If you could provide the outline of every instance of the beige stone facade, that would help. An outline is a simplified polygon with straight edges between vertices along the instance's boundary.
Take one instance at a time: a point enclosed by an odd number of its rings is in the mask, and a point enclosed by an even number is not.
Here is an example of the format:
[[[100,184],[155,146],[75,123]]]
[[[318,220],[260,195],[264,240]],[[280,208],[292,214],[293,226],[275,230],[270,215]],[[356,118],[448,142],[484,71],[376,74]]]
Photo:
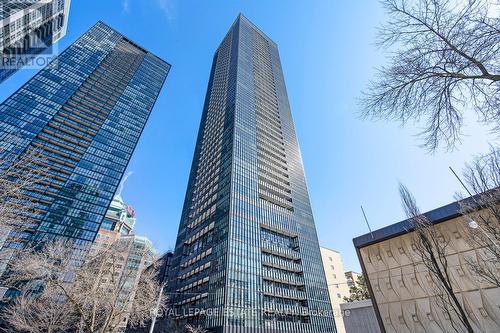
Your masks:
[[[321,256],[325,272],[328,289],[333,310],[337,333],[346,333],[344,326],[343,318],[341,312],[340,304],[344,302],[344,297],[349,297],[350,293],[345,274],[341,256],[339,252],[324,247],[320,247]]]
[[[422,262],[414,242],[414,231],[407,232],[408,220],[354,239],[362,267],[374,299],[374,303],[381,325],[382,332],[393,333],[409,332],[442,333],[455,332],[452,323],[453,319],[437,300],[436,295],[440,290],[435,283],[435,275],[429,272]],[[441,241],[447,242],[446,253],[451,280],[457,297],[463,305],[473,326],[475,332],[488,333],[500,333],[500,289],[482,280],[472,272],[466,258],[478,258],[482,249],[473,246],[469,239],[471,232],[468,226],[469,219],[459,214],[459,206],[455,203],[427,213]]]

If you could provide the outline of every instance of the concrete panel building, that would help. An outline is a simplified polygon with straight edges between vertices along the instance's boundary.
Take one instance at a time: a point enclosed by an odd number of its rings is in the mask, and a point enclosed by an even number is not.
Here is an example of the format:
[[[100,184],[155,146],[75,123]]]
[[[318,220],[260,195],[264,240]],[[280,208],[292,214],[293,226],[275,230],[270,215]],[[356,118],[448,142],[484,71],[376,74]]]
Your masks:
[[[460,328],[459,321],[438,302],[438,295],[443,293],[435,274],[430,272],[423,263],[415,245],[414,231],[411,219],[400,222],[353,239],[373,302],[377,317],[382,333],[418,332],[435,333],[455,332],[454,325],[460,333],[467,331]],[[484,247],[475,246],[470,240],[471,232],[469,226],[472,221],[461,213],[461,206],[457,201],[424,214],[431,225],[432,230],[438,235],[438,240],[446,245],[445,257],[451,282],[456,296],[464,309],[475,332],[489,333],[500,332],[500,288],[478,277],[467,262],[468,258],[478,260],[485,254]],[[485,209],[475,212],[484,216],[488,213]],[[470,198],[463,202],[471,203]]]

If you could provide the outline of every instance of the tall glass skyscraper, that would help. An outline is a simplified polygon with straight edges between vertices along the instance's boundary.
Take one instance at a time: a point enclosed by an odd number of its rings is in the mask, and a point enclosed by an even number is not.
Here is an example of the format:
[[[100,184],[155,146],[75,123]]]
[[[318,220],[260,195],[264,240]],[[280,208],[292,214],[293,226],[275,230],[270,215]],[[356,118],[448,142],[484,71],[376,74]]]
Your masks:
[[[328,292],[298,144],[286,91],[277,45],[241,14],[230,29],[215,54],[177,239],[173,263],[174,271],[168,285],[171,301],[179,320],[201,325],[215,332],[335,332]]]
[[[58,236],[74,240],[83,244],[94,240],[107,210],[169,71],[170,65],[103,23],[99,22],[70,46],[49,65],[43,69],[0,105],[0,157],[5,161],[36,155],[37,179],[42,179],[26,189],[26,194],[36,206],[33,222],[28,229],[17,231],[5,245],[13,248],[22,247],[26,241]]]
[[[49,48],[66,34],[70,4],[70,0],[2,0],[0,6],[0,83],[6,79],[14,73],[20,68],[27,65],[32,65],[40,66],[35,59],[38,54],[48,51]],[[47,57],[47,59],[38,60],[38,63],[43,63],[51,57]]]

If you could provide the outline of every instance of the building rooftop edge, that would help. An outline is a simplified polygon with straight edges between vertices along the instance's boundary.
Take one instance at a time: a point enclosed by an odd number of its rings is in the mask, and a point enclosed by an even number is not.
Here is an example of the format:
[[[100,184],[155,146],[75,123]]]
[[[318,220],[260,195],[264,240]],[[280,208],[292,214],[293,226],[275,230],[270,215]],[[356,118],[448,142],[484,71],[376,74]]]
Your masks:
[[[351,302],[349,302],[341,303],[340,305],[342,309],[343,310],[360,308],[369,307],[373,306],[371,299],[367,299],[363,300]]]
[[[359,275],[363,275],[361,273],[354,271],[350,270],[345,272],[346,273],[353,273]]]
[[[101,20],[98,20],[95,24],[91,26],[89,30],[98,24],[101,24],[111,29],[119,34],[124,38],[149,54],[152,55],[157,58],[161,61],[165,63],[168,67],[169,72],[172,66],[169,62],[160,57],[155,53],[144,47],[143,46],[122,33],[120,31]]]
[[[277,46],[277,43],[272,39],[265,33],[256,25],[242,13],[240,12],[237,17],[235,21],[236,22],[243,19],[244,20],[248,23],[264,37],[275,45]]]
[[[399,222],[376,230],[371,233],[367,233],[363,235],[354,238],[353,241],[354,246],[358,249],[364,247],[392,238],[405,234],[413,230],[411,219],[406,219]],[[421,214],[427,217],[431,224],[437,224],[463,215],[460,211],[460,202],[473,204],[478,195],[475,196],[466,198],[429,211]]]
[[[339,254],[341,254],[340,251],[333,249],[320,245],[320,248],[325,249],[330,251],[335,252]]]

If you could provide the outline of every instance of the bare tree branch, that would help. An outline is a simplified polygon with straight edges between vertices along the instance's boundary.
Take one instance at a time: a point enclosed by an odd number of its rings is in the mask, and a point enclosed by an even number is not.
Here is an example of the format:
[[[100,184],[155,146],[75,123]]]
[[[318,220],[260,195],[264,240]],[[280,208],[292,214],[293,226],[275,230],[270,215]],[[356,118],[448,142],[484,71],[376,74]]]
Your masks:
[[[59,296],[59,292],[55,289],[49,287],[44,290],[43,294],[35,296],[28,292],[22,293],[16,298],[11,306],[7,307],[2,316],[9,321],[10,327],[7,332],[16,332],[37,333],[41,332],[54,333],[63,333],[68,331],[69,329],[76,330],[77,314],[69,309],[61,302],[58,304],[54,304],[54,300]]]
[[[500,148],[492,146],[488,154],[478,156],[474,161],[466,166],[464,173],[465,181],[469,190],[473,196],[474,200],[460,201],[462,214],[468,218],[471,224],[476,229],[470,229],[470,234],[467,240],[472,247],[478,249],[475,259],[468,257],[466,259],[472,272],[480,279],[484,282],[488,282],[500,288]],[[457,198],[463,198],[463,195],[457,194]]]
[[[434,281],[435,293],[439,306],[449,314],[453,327],[456,332],[463,332],[474,333],[470,320],[464,307],[458,298],[455,292],[454,284],[451,278],[449,265],[447,257],[447,250],[449,243],[430,222],[425,215],[421,214],[414,197],[404,185],[400,184],[399,189],[403,207],[408,218],[411,219],[413,232],[413,242],[416,252],[420,257],[423,264],[430,273]],[[456,327],[455,323],[460,323],[462,327]]]
[[[441,145],[452,150],[462,137],[462,128],[465,110],[473,109],[484,124],[492,125],[495,132],[500,132],[500,19],[489,11],[489,4],[487,0],[471,0],[460,2],[445,0],[382,0],[381,2],[390,18],[388,22],[380,28],[377,44],[384,48],[396,48],[389,65],[380,69],[375,80],[370,83],[361,101],[362,114],[364,118],[395,120],[405,124],[410,120],[422,121],[426,124],[420,134],[423,139],[423,146],[433,152]]]
[[[92,333],[111,333],[118,332],[128,320],[130,326],[142,326],[151,319],[154,309],[159,305],[161,311],[165,307],[166,297],[159,297],[161,286],[157,279],[154,269],[145,270],[146,264],[154,260],[146,257],[146,252],[134,252],[134,262],[127,261],[128,254],[137,250],[133,248],[133,237],[120,239],[109,245],[94,246],[83,258],[75,253],[75,243],[58,241],[46,244],[43,249],[35,248],[21,252],[9,265],[9,273],[4,282],[20,291],[20,296],[13,301],[4,315],[5,320],[11,324],[14,329],[22,330],[25,322],[44,328],[38,331],[48,331],[50,323],[54,332],[78,331]],[[47,318],[38,318],[37,312],[43,307],[55,320],[49,323]],[[68,312],[68,316],[59,321],[61,307]]]
[[[43,156],[40,152],[34,149],[30,148],[20,157],[11,153],[12,147],[18,150],[19,138],[15,137],[11,137],[0,144],[0,228],[9,230],[13,229],[18,232],[32,230],[36,227],[35,218],[39,217],[42,212],[40,208],[40,203],[36,201],[27,193],[42,191],[46,190],[47,178],[47,170]]]
[[[186,332],[189,333],[206,333],[209,332],[200,326],[197,326],[189,325],[190,324],[186,325]]]

